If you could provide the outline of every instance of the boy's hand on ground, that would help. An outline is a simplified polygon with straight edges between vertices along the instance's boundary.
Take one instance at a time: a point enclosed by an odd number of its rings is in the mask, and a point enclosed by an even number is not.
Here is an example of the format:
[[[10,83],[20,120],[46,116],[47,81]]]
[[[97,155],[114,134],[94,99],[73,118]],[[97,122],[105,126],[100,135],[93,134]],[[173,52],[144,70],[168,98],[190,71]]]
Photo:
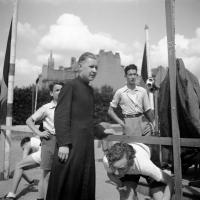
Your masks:
[[[116,188],[120,191],[124,190],[125,192],[127,190],[127,186],[121,186],[123,187],[118,187]]]
[[[68,158],[69,151],[69,147],[65,146],[61,146],[60,148],[59,146],[58,152],[58,156],[61,162],[66,162]]]

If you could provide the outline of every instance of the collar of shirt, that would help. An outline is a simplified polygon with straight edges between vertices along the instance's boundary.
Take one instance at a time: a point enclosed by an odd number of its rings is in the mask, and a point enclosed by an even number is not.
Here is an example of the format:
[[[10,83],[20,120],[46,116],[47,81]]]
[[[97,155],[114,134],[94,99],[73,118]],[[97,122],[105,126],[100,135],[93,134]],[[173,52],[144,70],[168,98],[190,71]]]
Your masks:
[[[125,84],[123,92],[135,91],[139,91],[139,89],[137,85],[136,85],[134,89],[127,88],[129,87],[126,85]]]
[[[57,103],[56,103],[52,100],[50,103],[50,104],[49,108],[52,109],[54,109],[56,107]]]

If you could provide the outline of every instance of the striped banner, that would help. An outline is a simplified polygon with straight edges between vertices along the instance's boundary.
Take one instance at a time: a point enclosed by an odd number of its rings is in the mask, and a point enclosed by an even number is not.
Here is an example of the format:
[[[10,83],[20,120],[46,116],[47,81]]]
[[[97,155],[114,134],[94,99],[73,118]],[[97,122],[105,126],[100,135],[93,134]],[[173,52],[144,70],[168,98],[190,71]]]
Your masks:
[[[7,44],[5,56],[4,62],[3,75],[1,85],[0,103],[0,125],[5,124],[6,124],[7,107],[7,103],[8,85],[8,80],[10,64],[10,55],[11,45],[12,27],[12,21],[11,23],[9,33]]]

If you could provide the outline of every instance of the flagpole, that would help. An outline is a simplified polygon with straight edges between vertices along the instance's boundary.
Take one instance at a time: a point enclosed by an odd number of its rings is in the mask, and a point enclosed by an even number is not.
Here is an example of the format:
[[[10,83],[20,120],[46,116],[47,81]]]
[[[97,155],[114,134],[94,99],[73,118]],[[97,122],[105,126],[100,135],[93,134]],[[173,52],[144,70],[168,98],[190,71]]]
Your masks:
[[[149,28],[146,24],[145,26],[144,30],[145,28],[145,33],[146,47],[146,51],[147,65],[148,77],[151,77],[150,62],[150,56],[149,41]]]
[[[36,83],[35,97],[35,103],[34,107],[34,111],[35,113],[37,108],[37,104],[38,92],[38,83]]]
[[[149,28],[146,24],[145,27],[145,33],[146,49],[146,53],[147,65],[148,77],[152,77],[151,69],[150,64],[150,55],[149,40]],[[153,108],[154,110],[154,100],[153,93],[149,92],[149,97],[152,110]]]
[[[11,44],[10,63],[9,75],[8,82],[8,88],[7,107],[6,126],[12,126],[12,122],[13,102],[13,97],[14,83],[15,69],[16,49],[17,31],[18,11],[18,0],[15,0],[14,3],[13,16],[12,35]],[[10,159],[11,139],[11,130],[6,130],[5,142],[4,145],[5,145],[4,160],[3,170],[4,174],[4,179],[8,179],[9,178],[10,168]]]

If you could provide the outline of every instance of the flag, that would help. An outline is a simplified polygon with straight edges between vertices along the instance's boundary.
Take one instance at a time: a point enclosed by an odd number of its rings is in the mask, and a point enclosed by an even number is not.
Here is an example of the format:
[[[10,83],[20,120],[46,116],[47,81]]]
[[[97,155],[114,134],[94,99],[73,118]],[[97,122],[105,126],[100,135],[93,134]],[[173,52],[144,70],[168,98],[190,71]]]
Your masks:
[[[145,43],[143,55],[142,63],[141,72],[141,76],[144,82],[145,84],[146,82],[146,81],[148,78],[148,72],[147,59],[146,44],[147,43]]]
[[[7,44],[5,56],[4,62],[3,73],[1,84],[0,104],[0,125],[6,124],[7,106],[7,102],[8,84],[8,80],[10,64],[10,54],[11,46],[12,28],[12,20],[11,23],[9,33]]]

